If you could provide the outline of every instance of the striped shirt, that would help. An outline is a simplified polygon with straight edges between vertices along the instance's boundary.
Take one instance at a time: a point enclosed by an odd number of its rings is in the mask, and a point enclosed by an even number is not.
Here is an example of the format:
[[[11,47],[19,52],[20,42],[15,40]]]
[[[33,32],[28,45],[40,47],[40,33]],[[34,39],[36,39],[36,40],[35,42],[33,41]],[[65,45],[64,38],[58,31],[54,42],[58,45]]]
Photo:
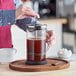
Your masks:
[[[17,8],[24,3],[20,0],[14,0],[14,2],[16,6],[16,8]]]

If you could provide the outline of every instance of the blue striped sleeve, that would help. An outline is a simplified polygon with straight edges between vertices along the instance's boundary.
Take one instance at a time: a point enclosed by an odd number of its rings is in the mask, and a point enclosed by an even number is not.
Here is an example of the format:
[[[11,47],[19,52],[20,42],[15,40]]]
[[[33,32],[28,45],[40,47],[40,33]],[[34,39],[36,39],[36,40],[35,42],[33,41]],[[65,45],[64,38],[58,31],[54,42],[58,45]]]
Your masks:
[[[16,8],[17,8],[24,3],[20,0],[14,0],[14,2],[16,6]]]
[[[26,18],[17,20],[16,23],[16,25],[22,29],[22,30],[26,31],[26,25],[29,24],[40,24],[39,20],[38,22],[36,18],[29,17],[28,19],[28,17]]]

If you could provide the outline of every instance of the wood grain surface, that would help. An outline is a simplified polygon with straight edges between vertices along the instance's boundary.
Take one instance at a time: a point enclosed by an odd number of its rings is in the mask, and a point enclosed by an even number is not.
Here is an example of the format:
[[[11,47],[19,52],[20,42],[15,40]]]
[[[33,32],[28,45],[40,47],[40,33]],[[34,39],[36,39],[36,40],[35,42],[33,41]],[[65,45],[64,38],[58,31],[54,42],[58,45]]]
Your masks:
[[[20,71],[27,72],[37,72],[46,71],[59,70],[67,68],[71,65],[70,64],[69,62],[64,60],[56,59],[49,58],[48,60],[47,58],[48,63],[44,65],[27,65],[25,64],[25,60],[21,60],[10,63],[9,66],[12,70]]]
[[[66,24],[67,23],[67,19],[66,18],[60,19],[56,18],[58,19],[40,19],[39,21],[43,24],[49,23],[47,24],[53,23],[57,23]]]

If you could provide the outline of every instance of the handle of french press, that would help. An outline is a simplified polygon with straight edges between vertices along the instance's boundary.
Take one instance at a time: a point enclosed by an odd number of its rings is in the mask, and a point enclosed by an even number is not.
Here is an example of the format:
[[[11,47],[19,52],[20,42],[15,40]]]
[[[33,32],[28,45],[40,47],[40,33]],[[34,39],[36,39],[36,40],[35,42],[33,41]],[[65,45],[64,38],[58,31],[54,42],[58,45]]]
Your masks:
[[[47,50],[46,48],[47,52],[50,48],[50,45],[47,44]],[[40,17],[39,18],[35,17],[34,17],[37,21]],[[46,31],[49,31],[47,29],[46,27]],[[35,24],[36,24],[36,23],[35,22]],[[48,34],[47,33],[47,35],[48,35]]]
[[[50,47],[51,46],[47,44],[47,48],[46,49],[47,51],[45,52],[49,51]]]
[[[46,50],[47,50],[46,53],[50,48],[50,44],[49,46],[46,42],[47,47]],[[46,27],[46,35],[50,36],[49,35],[47,32],[48,31]]]
[[[46,49],[47,51],[45,52],[49,51],[49,50],[51,46],[46,43],[47,47]]]

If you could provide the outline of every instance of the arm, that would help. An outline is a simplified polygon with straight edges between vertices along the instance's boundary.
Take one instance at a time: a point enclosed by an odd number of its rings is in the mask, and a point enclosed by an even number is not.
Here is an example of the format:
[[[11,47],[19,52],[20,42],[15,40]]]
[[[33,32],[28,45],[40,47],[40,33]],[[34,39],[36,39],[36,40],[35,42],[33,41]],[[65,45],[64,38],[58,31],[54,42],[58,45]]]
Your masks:
[[[30,8],[23,4],[21,0],[14,0],[14,2],[16,6],[16,13],[15,11],[16,15],[16,25],[22,29],[22,30],[26,31],[26,24],[31,24],[36,23],[36,19],[32,17],[35,17],[33,16],[37,17],[40,16],[31,9],[33,8]],[[29,17],[30,17],[30,18],[29,19]]]

